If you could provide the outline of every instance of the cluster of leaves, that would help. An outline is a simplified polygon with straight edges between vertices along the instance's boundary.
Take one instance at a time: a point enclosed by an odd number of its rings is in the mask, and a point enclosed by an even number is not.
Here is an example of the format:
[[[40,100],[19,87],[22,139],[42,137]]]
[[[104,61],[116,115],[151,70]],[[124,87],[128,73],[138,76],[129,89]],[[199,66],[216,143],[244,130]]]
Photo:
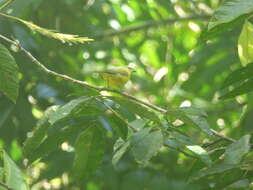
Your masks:
[[[47,110],[35,125],[30,126],[32,130],[25,139],[23,146],[23,153],[29,164],[40,161],[48,163],[48,169],[44,175],[48,178],[58,177],[61,173],[68,172],[71,180],[81,183],[88,184],[91,176],[102,176],[97,171],[104,165],[105,160],[110,155],[110,162],[116,169],[122,167],[121,163],[131,162],[132,157],[139,164],[151,169],[152,168],[169,173],[162,167],[166,166],[166,162],[154,160],[165,154],[168,159],[167,151],[174,151],[183,154],[183,158],[178,157],[177,161],[184,160],[184,165],[188,165],[186,157],[196,160],[192,168],[187,187],[199,188],[208,186],[218,189],[244,189],[249,188],[252,179],[251,170],[252,157],[250,135],[245,134],[237,136],[239,141],[220,135],[208,125],[207,119],[211,120],[212,128],[215,122],[201,109],[190,107],[167,108],[162,112],[155,111],[135,101],[126,98],[115,96],[102,96],[96,92],[88,91],[83,92],[83,88],[77,89],[64,84],[59,88],[58,82],[55,86],[61,93],[61,89],[68,88],[67,95],[74,88],[75,92],[86,95],[70,100],[64,99],[60,106],[48,106],[49,102],[44,103],[42,99],[35,107],[34,116],[38,111],[37,106]],[[253,11],[253,5],[251,0],[227,0],[215,11],[206,31],[201,36],[203,40],[220,35],[228,30],[235,29],[243,23],[238,42],[238,52],[241,63],[244,67],[237,69],[228,75],[221,86],[222,92],[220,99],[232,98],[249,92],[253,90],[252,74],[253,70],[252,64],[253,27],[250,21],[250,17]],[[0,45],[0,91],[7,97],[15,103],[18,97],[19,83],[23,76],[18,75],[18,68],[12,55],[4,45]],[[128,39],[119,45],[118,49],[124,49],[127,44],[134,44],[133,51],[141,49],[150,61],[149,63],[139,60],[129,52],[116,49],[112,49],[112,57],[121,57],[121,62],[137,60],[144,71],[148,73],[145,64],[155,67],[160,58],[158,53],[150,52],[150,45],[155,52],[161,51],[154,39],[147,40],[140,36],[136,43]],[[171,102],[177,102],[180,97],[190,98],[198,86],[198,82],[194,81],[201,73],[202,66],[196,65],[197,71],[192,74],[192,80],[190,84],[174,81],[177,85],[172,86],[171,95],[161,100],[159,90],[165,89],[167,84],[166,79],[153,93],[159,99],[156,104],[166,107],[168,98]],[[0,170],[0,181],[14,189],[23,188],[28,189],[20,171],[4,150],[2,154],[3,166]],[[66,35],[48,30],[16,17],[8,17],[27,25],[30,29],[50,37],[73,43],[84,40],[71,35]],[[185,45],[185,49],[179,45],[182,39],[176,38],[173,46],[180,46],[171,53],[183,63],[188,60],[188,50],[194,46]],[[163,0],[158,3],[151,2],[151,15],[156,15],[156,10],[163,10],[167,17],[167,13],[164,9]],[[59,159],[66,164],[57,174],[52,173]],[[220,53],[206,65],[211,65],[230,54]],[[73,59],[59,51],[60,56],[70,64],[68,68],[73,66]],[[11,112],[6,108],[0,122],[0,128]],[[142,4],[131,2],[131,6],[136,10],[144,8]],[[208,56],[198,57],[196,52],[193,61],[207,60]],[[148,86],[141,76],[135,78],[144,86]],[[205,94],[207,86],[200,94],[207,96],[207,101],[212,91]],[[144,97],[151,92],[152,87],[139,96]],[[98,80],[85,77],[86,81],[91,81],[96,84]],[[249,101],[246,113],[250,115],[251,105]],[[180,35],[182,31],[175,28],[175,36]],[[217,66],[213,72],[210,68],[205,69],[212,74],[217,72]],[[157,70],[156,74],[165,70],[161,63],[161,68]],[[152,81],[162,82],[164,75],[159,78]],[[182,70],[194,70],[186,65]],[[119,17],[123,20],[127,19],[119,12]],[[27,77],[31,74],[27,71],[22,74]],[[173,186],[167,182],[164,189]],[[108,8],[105,3],[103,9],[106,13]],[[104,187],[98,179],[97,186]],[[212,106],[208,105],[206,109],[212,110]],[[209,75],[201,78],[208,80]],[[158,31],[155,38],[161,35]],[[48,59],[41,56],[41,60]],[[169,65],[165,74],[169,72]],[[219,105],[215,105],[215,112]],[[113,6],[118,7],[117,2]],[[17,176],[10,174],[15,172]],[[211,46],[210,49],[217,50]],[[220,89],[216,87],[213,91]],[[183,184],[178,188],[183,188]]]

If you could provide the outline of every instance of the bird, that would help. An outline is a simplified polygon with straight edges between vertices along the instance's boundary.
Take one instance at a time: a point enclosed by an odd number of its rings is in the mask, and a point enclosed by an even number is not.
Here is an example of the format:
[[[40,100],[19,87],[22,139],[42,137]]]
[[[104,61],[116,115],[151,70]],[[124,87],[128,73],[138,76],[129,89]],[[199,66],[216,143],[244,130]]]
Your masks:
[[[114,67],[105,71],[98,72],[100,73],[98,74],[106,81],[107,85],[107,87],[115,88],[120,89],[122,89],[129,80],[130,80],[132,72],[136,72],[135,71],[132,67],[128,66],[117,66],[119,67]]]

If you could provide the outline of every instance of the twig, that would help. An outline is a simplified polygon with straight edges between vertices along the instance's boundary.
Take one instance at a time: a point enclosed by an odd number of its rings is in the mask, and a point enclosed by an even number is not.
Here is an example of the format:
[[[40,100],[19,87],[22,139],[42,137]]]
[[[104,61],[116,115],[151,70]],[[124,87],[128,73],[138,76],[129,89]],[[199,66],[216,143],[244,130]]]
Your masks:
[[[164,146],[167,146],[169,148],[179,152],[183,154],[188,157],[189,157],[196,159],[200,159],[198,157],[188,153],[184,151],[173,147],[167,144],[164,144]]]
[[[14,189],[5,184],[1,182],[0,181],[0,186],[1,186],[8,190],[14,190]]]
[[[109,88],[95,86],[88,83],[87,82],[75,79],[67,75],[64,75],[51,70],[46,67],[42,64],[28,51],[24,48],[17,42],[10,39],[2,35],[0,35],[0,38],[8,42],[9,43],[14,45],[18,47],[30,60],[38,66],[44,71],[49,74],[77,84],[79,84],[88,88],[90,88],[99,91],[104,91],[113,92],[121,95],[146,106],[150,108],[159,112],[164,113],[166,112],[166,110],[157,106],[146,102],[124,92],[117,90]]]
[[[1,10],[9,6],[14,0],[9,0],[1,6],[0,9]]]
[[[159,25],[163,25],[173,23],[179,21],[184,21],[200,19],[208,19],[211,17],[208,15],[195,15],[193,16],[186,17],[180,18],[169,18],[155,21],[153,20],[148,21],[142,24],[137,25],[133,26],[126,27],[120,30],[110,30],[105,32],[101,34],[96,35],[94,38],[100,38],[109,37],[117,35],[119,35],[132,32],[135,31],[145,29],[150,27],[154,27]]]
[[[214,133],[213,134],[223,139],[233,143],[237,141],[233,139],[222,134],[221,134],[213,129],[210,130]]]
[[[75,79],[67,75],[64,75],[51,70],[46,67],[42,64],[28,51],[19,44],[19,42],[15,41],[12,40],[2,35],[0,35],[0,38],[11,44],[16,46],[34,63],[38,66],[44,71],[50,75],[58,77],[63,79],[67,81],[70,81],[74,83],[79,84],[85,87],[93,89],[99,91],[104,91],[113,92],[125,97],[126,97],[129,99],[144,105],[154,110],[165,114],[168,111],[164,109],[152,104],[146,102],[124,92],[117,90],[109,88],[95,86],[88,83],[87,82]],[[214,134],[215,135],[230,142],[235,142],[235,140],[231,138],[221,134],[213,129],[211,129]]]
[[[216,148],[212,150],[208,151],[208,153],[209,155],[214,153],[218,151],[223,151],[227,148],[225,147],[219,147],[217,148]]]

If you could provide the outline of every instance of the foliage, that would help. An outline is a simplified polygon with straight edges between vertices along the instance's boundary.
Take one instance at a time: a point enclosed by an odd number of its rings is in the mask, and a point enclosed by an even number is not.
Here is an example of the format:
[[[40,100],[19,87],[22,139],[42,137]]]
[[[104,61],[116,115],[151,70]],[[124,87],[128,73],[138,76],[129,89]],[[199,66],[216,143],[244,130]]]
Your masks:
[[[0,190],[55,189],[119,190],[131,189],[135,190],[174,189],[250,189],[252,182],[252,142],[253,86],[252,23],[253,5],[252,0],[231,0],[221,1],[213,0],[181,1],[154,0],[140,1],[108,0],[104,1],[56,0],[36,1],[22,0],[16,1],[8,0],[0,2],[0,100],[1,113],[0,118]],[[136,71],[122,91],[106,87],[106,82],[100,78],[98,72],[112,66],[135,66]]]

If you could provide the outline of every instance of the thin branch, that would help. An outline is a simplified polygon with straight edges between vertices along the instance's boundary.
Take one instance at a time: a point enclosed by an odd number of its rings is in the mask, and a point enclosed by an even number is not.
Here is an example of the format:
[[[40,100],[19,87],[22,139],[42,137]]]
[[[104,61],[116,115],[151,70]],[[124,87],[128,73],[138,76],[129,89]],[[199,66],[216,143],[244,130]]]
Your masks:
[[[1,186],[8,190],[14,190],[14,189],[5,184],[1,182],[0,181],[0,186]]]
[[[226,147],[220,147],[216,148],[212,150],[208,151],[208,153],[209,155],[214,153],[218,151],[225,151]]]
[[[144,105],[154,110],[164,114],[168,111],[164,109],[155,105],[148,103],[133,96],[121,91],[109,88],[95,86],[88,83],[87,82],[75,79],[67,75],[60,74],[56,72],[51,70],[46,67],[41,63],[28,51],[19,44],[19,42],[15,41],[12,40],[2,35],[0,35],[0,38],[13,45],[14,45],[20,49],[26,56],[29,59],[35,64],[41,68],[42,70],[50,75],[58,77],[63,79],[67,81],[70,81],[77,84],[81,85],[85,87],[99,91],[106,91],[116,93],[122,96],[139,103]],[[215,135],[223,139],[233,143],[235,140],[231,138],[221,134],[213,129],[211,129],[214,135]]]
[[[9,6],[14,0],[9,0],[1,6],[0,9],[1,10]]]
[[[28,51],[24,48],[17,42],[10,39],[2,35],[0,35],[0,38],[8,42],[9,43],[14,45],[18,47],[32,62],[38,66],[44,71],[50,75],[55,76],[74,83],[99,91],[106,91],[116,93],[128,98],[134,101],[144,105],[150,108],[159,112],[164,113],[166,112],[166,110],[157,106],[146,102],[124,92],[114,89],[102,87],[95,86],[88,83],[87,82],[75,79],[67,75],[60,74],[56,72],[49,69],[42,64]]]
[[[210,16],[208,15],[196,15],[192,16],[179,18],[169,18],[155,21],[153,20],[148,21],[142,24],[126,27],[122,29],[118,30],[109,30],[101,34],[96,35],[94,38],[99,38],[110,37],[112,36],[124,34],[139,30],[146,29],[151,27],[155,27],[161,25],[170,24],[178,21],[179,22],[193,20],[197,20],[201,19],[205,20],[210,18]]]
[[[196,159],[200,159],[198,157],[188,153],[184,151],[173,147],[168,145],[168,144],[163,145],[166,146],[169,148],[179,152],[183,154],[188,157],[189,157]]]
[[[233,143],[237,141],[233,139],[222,134],[221,134],[213,129],[211,129],[214,135],[215,135],[223,139],[228,141],[229,142]]]

